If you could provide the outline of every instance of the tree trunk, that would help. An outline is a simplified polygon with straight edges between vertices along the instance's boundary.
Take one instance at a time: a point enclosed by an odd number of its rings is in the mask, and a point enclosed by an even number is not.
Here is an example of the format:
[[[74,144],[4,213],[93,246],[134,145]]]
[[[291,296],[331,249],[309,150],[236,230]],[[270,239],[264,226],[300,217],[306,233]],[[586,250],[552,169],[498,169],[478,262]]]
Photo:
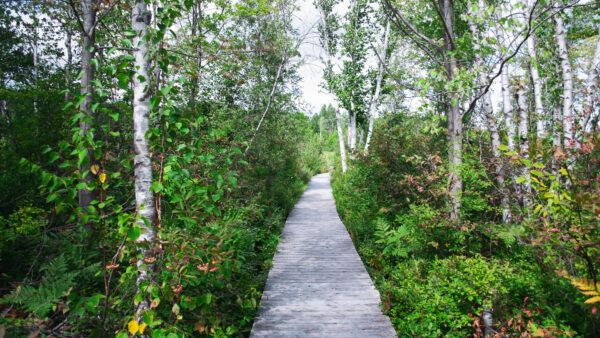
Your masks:
[[[352,122],[352,116],[351,112],[348,112],[347,127],[347,146],[350,151],[351,151],[351,141],[352,135],[351,137],[352,129],[351,130]]]
[[[65,93],[65,102],[68,102],[70,99],[70,94],[69,90],[71,81],[72,63],[72,35],[71,30],[68,26],[66,29],[66,40],[65,44],[66,54],[67,61],[65,71],[65,87],[67,91]]]
[[[565,30],[563,21],[560,14],[554,17],[555,23],[555,35],[561,67],[563,82],[563,99],[562,114],[564,145],[566,149],[572,149],[576,147],[575,133],[574,128],[574,121],[572,112],[573,96],[573,85],[572,70],[569,58],[568,49],[566,43]]]
[[[537,64],[536,42],[534,35],[528,38],[527,42],[529,58],[529,64],[533,85],[535,110],[536,128],[538,141],[542,141],[545,137],[547,133],[546,130],[546,123],[542,98],[542,85]]]
[[[520,151],[522,158],[529,160],[530,158],[529,154],[528,125],[528,107],[526,93],[524,83],[519,83],[516,91],[518,107],[519,117],[518,131]],[[531,185],[529,181],[529,167],[523,163],[520,174],[527,180],[521,185],[520,190],[522,197],[523,206],[526,210],[531,204],[530,193],[531,195]]]
[[[500,149],[501,142],[500,138],[498,121],[494,115],[491,94],[489,91],[483,97],[483,107],[484,113],[488,121],[488,125],[492,146],[492,152],[496,162],[495,167],[495,175],[501,198],[502,217],[503,223],[507,224],[512,222],[512,215],[510,211],[508,194],[506,190],[504,166]],[[480,83],[485,84],[489,82],[489,77],[488,73],[485,69],[485,64],[481,52],[481,47],[478,41],[481,37],[475,20],[469,20],[469,26],[474,38],[474,47],[476,62],[479,72]],[[483,5],[480,0],[480,7],[483,7]]]
[[[345,145],[343,132],[341,119],[341,115],[338,108],[335,112],[336,114],[337,130],[340,149],[342,172],[345,173],[347,169],[346,162],[346,158]]]
[[[379,97],[380,96],[381,86],[385,64],[386,62],[387,50],[389,46],[390,22],[387,20],[382,51],[382,58],[380,61],[376,83],[375,92],[370,105],[368,113],[369,117],[369,123],[367,136],[364,150],[367,154],[370,142],[372,135],[374,126],[375,114],[377,110]]]
[[[448,155],[450,168],[449,169],[449,180],[451,204],[451,220],[459,220],[459,211],[461,206],[462,184],[461,170],[462,162],[462,117],[459,110],[459,104],[452,102],[457,102],[459,98],[457,93],[453,91],[449,95],[449,102],[447,103],[448,115],[448,147],[449,145]],[[456,60],[452,56],[450,61],[453,65],[450,66],[450,73],[449,80],[453,82],[456,69]]]
[[[359,146],[363,144],[364,136],[364,129],[362,128],[361,127],[359,135],[358,144]]]
[[[462,187],[462,178],[461,174],[462,160],[462,116],[460,113],[460,97],[456,89],[451,89],[446,96],[446,100],[448,131],[448,151],[449,173],[450,216],[453,221],[459,220],[461,203]],[[444,65],[448,83],[454,83],[458,70],[458,66],[456,58],[454,54],[456,48],[455,45],[456,40],[454,10],[454,1],[450,0],[438,0],[438,4],[440,11],[440,16],[445,26],[443,30],[445,59],[447,60]]]
[[[583,113],[582,132],[582,136],[585,132],[590,119],[594,112],[594,100],[596,96],[596,84],[598,80],[599,74],[598,68],[600,65],[600,31],[599,36],[596,45],[594,56],[591,63],[588,75],[587,82],[587,86],[586,99]],[[582,137],[582,143],[583,141],[583,135]]]
[[[350,150],[351,154],[354,154],[356,150],[357,132],[357,115],[356,111],[353,109],[352,116],[352,121],[351,130],[352,130],[350,142]]]
[[[150,98],[150,53],[148,41],[144,38],[147,34],[147,28],[151,20],[151,14],[144,0],[137,0],[132,10],[132,29],[136,34],[133,40],[135,62],[134,65],[135,73],[133,77],[133,105],[134,145],[135,157],[134,162],[136,211],[140,217],[137,222],[142,232],[136,243],[141,244],[142,258],[137,263],[139,273],[136,282],[138,292],[142,293],[142,300],[138,305],[136,312],[137,322],[141,321],[142,313],[149,308],[150,304],[143,287],[144,281],[149,281],[154,268],[153,264],[145,263],[144,258],[152,253],[150,248],[156,237],[155,228],[157,215],[154,202],[154,195],[150,188],[153,183],[152,169],[149,148],[149,140],[145,137],[150,125],[150,108],[149,104]]]
[[[83,37],[81,63],[82,74],[81,79],[81,95],[86,96],[81,105],[80,109],[83,114],[79,125],[81,136],[86,135],[90,130],[93,117],[93,113],[91,109],[91,105],[93,98],[93,89],[94,70],[91,61],[95,53],[95,33],[97,0],[82,0],[83,28]],[[85,210],[95,198],[95,192],[85,188],[78,191],[79,207]],[[79,169],[82,173],[88,171],[87,175],[83,178],[83,182],[87,184],[91,181],[92,177],[90,169],[94,161],[94,154],[92,149],[88,146],[87,153],[88,161],[83,164]]]
[[[502,71],[501,76],[502,95],[503,103],[503,108],[505,124],[507,136],[508,141],[507,142],[508,149],[512,152],[515,148],[515,144],[514,140],[515,138],[514,113],[512,107],[511,99],[510,95],[509,74],[508,65],[505,65]]]
[[[562,133],[561,134],[562,126],[561,122],[562,118],[562,113],[561,106],[557,104],[554,106],[553,113],[553,149],[556,154],[561,151],[562,147],[562,143],[561,139]],[[555,176],[557,174],[560,166],[558,157],[553,155],[552,162],[552,172]]]

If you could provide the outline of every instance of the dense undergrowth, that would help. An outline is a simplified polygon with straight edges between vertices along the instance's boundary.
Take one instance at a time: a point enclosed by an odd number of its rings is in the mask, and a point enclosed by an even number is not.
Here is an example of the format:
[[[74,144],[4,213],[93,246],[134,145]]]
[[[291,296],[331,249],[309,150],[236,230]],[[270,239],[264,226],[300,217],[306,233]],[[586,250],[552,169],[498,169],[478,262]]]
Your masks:
[[[280,114],[281,123],[289,126],[287,139],[258,138],[256,149],[245,160],[225,130],[198,139],[197,145],[204,141],[211,146],[198,148],[202,152],[189,154],[187,148],[180,148],[180,156],[165,158],[161,193],[163,204],[159,244],[154,247],[152,257],[146,262],[155,266],[155,274],[148,288],[153,308],[143,316],[153,336],[180,336],[186,334],[217,336],[238,336],[247,334],[256,312],[268,270],[286,217],[312,175],[320,170],[320,147],[308,124],[308,119],[301,114]],[[35,331],[45,335],[74,333],[84,336],[104,336],[135,329],[129,326],[136,296],[135,267],[136,249],[128,239],[137,235],[129,220],[133,217],[127,203],[127,189],[133,182],[120,182],[116,176],[129,176],[129,168],[114,167],[107,161],[102,168],[108,175],[102,189],[107,208],[96,204],[101,224],[93,229],[81,228],[69,213],[61,212],[53,201],[46,202],[46,195],[21,199],[12,208],[4,208],[0,221],[2,240],[0,267],[1,271],[2,316],[0,324],[7,337],[19,337]],[[44,185],[44,177],[51,175],[47,170],[34,166],[33,175],[26,166],[15,173],[31,177],[23,182],[30,194],[36,191],[35,183]],[[77,206],[66,199],[67,191],[58,191],[63,210]],[[53,175],[49,180],[62,183],[64,179]],[[15,185],[5,185],[6,189],[13,189]]]
[[[590,277],[586,259],[597,262],[598,253],[592,244],[598,233],[580,228],[597,226],[597,216],[593,197],[598,191],[597,181],[575,191],[557,183],[555,193],[561,195],[562,209],[548,202],[548,192],[536,191],[534,211],[521,209],[514,193],[512,211],[517,220],[511,225],[502,224],[498,193],[491,170],[480,163],[491,163],[489,146],[478,142],[480,131],[470,133],[462,171],[465,183],[462,210],[462,222],[451,222],[448,215],[447,198],[447,166],[444,159],[445,134],[423,133],[424,126],[431,123],[429,117],[398,116],[386,118],[376,133],[368,156],[357,156],[344,175],[337,168],[333,175],[333,187],[338,210],[381,294],[384,309],[390,316],[399,336],[416,336],[420,337],[449,336],[463,337],[483,333],[482,317],[484,310],[492,313],[496,332],[507,335],[562,336],[598,336],[598,318],[591,304],[583,304],[589,297],[581,294],[573,283]],[[597,168],[597,161],[591,160],[577,169],[579,180],[586,180],[586,168]],[[592,138],[588,159],[598,158],[597,142]],[[567,209],[579,210],[581,218],[575,221]]]

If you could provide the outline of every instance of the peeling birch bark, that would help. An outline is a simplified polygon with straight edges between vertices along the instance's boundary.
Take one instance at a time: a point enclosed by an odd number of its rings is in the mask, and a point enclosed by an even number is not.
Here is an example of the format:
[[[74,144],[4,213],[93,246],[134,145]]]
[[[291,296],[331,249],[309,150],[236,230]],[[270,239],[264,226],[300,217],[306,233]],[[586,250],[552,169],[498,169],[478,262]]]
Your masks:
[[[154,268],[153,264],[144,262],[144,258],[152,252],[149,248],[156,238],[155,228],[157,216],[154,200],[154,194],[150,189],[153,183],[152,167],[149,149],[150,145],[146,135],[150,125],[150,107],[149,103],[151,95],[150,90],[150,53],[148,42],[144,37],[148,34],[147,29],[151,21],[151,14],[144,0],[137,0],[132,9],[132,29],[136,34],[133,40],[135,62],[134,67],[135,73],[133,77],[133,117],[134,131],[133,135],[135,156],[134,163],[136,208],[138,216],[137,223],[141,229],[141,234],[136,242],[141,245],[142,259],[137,261],[138,275],[136,282],[138,293],[142,293],[142,300],[138,305],[136,311],[136,321],[141,321],[143,312],[150,308],[150,303],[145,294],[145,290],[141,285],[146,281],[150,281]]]
[[[562,116],[564,145],[566,149],[571,149],[576,147],[575,133],[574,126],[574,121],[572,112],[573,96],[573,85],[572,68],[570,63],[565,33],[564,22],[560,15],[554,17],[555,25],[555,35],[561,67],[563,82],[563,96]]]
[[[542,85],[537,64],[537,57],[535,36],[530,36],[527,41],[527,48],[529,56],[529,64],[533,85],[534,101],[535,107],[534,107],[536,123],[537,140],[542,140],[547,136],[545,115],[542,98]]]

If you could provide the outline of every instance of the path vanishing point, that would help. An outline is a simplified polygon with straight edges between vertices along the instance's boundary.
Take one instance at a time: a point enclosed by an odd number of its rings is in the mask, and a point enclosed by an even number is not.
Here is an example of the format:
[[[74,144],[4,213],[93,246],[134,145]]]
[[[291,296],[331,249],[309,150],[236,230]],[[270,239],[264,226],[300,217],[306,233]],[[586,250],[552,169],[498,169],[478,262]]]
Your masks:
[[[273,266],[269,273],[259,310],[259,315],[254,322],[250,337],[254,338],[265,337],[397,337],[388,317],[380,310],[380,296],[355,249],[348,233],[337,213],[331,187],[329,174],[321,174],[313,177],[308,186],[287,219],[278,248],[273,260]]]

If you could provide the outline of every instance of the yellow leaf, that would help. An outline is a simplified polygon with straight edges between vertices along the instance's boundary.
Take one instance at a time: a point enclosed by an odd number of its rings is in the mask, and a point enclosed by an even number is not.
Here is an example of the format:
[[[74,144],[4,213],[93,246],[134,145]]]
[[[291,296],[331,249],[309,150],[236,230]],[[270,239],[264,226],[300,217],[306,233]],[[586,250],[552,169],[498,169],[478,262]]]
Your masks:
[[[99,179],[101,183],[104,183],[106,179],[106,174],[103,173],[99,175]]]
[[[137,333],[139,329],[139,325],[137,321],[133,320],[128,323],[128,331],[132,334],[133,334]]]
[[[96,164],[95,164],[90,167],[90,171],[95,175],[99,172],[99,166]]]
[[[145,323],[143,323],[139,325],[139,331],[142,335],[144,331],[147,326]]]
[[[582,294],[589,296],[600,296],[600,293],[599,293],[595,291],[582,291]]]
[[[596,296],[591,298],[590,298],[585,301],[584,303],[593,303],[600,302],[600,296]]]

